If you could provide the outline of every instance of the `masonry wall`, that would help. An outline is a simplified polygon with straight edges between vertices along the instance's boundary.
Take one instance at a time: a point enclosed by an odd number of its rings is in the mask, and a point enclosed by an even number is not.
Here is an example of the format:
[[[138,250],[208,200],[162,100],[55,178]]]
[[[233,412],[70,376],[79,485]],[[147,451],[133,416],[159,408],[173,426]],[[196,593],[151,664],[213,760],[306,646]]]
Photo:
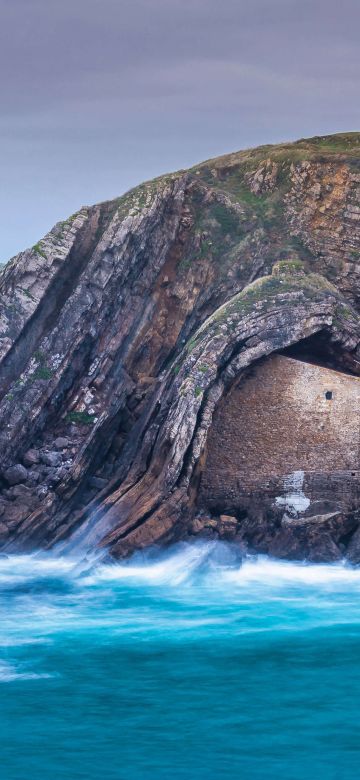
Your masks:
[[[359,413],[360,409],[360,379],[326,368],[281,356],[275,355],[256,364],[249,374],[232,387],[215,412],[212,428],[208,438],[206,456],[200,494],[205,503],[216,505],[230,498],[236,503],[243,495],[263,490],[277,494],[281,481],[285,490],[289,488],[289,476],[303,471],[311,483],[317,485],[314,491],[332,493],[332,483],[347,493],[351,488],[351,479],[358,476],[360,445]]]

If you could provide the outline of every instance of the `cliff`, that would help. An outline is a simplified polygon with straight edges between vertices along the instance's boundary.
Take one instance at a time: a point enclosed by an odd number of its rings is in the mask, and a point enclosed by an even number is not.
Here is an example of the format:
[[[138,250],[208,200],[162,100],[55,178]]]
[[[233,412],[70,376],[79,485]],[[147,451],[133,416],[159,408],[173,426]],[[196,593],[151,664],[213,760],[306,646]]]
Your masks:
[[[252,549],[282,551],[283,517],[270,511],[258,521],[266,530],[259,545],[253,523],[242,513],[221,521],[222,506],[209,513],[201,486],[208,437],[216,409],[233,385],[258,361],[273,353],[291,349],[338,370],[358,377],[360,370],[360,133],[350,133],[270,146],[227,155],[141,185],[115,201],[83,209],[55,227],[33,247],[13,258],[0,273],[0,491],[0,542],[4,550],[48,548],[60,542],[88,547],[106,546],[115,557],[155,542],[163,543],[200,532],[238,539]],[[358,558],[358,470],[350,499],[346,479],[336,510],[335,554]]]

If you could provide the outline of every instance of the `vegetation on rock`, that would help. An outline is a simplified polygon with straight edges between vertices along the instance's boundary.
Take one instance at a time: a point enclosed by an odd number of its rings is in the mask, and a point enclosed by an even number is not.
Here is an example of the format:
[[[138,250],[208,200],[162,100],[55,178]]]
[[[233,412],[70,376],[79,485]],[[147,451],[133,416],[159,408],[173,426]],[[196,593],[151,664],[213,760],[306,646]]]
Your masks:
[[[178,538],[188,533],[197,511],[197,488],[213,413],[220,398],[254,361],[307,339],[318,338],[341,368],[359,374],[360,228],[360,133],[351,133],[308,139],[229,154],[143,184],[115,200],[85,208],[55,226],[46,237],[11,261],[0,274],[0,457],[2,472],[21,461],[29,450],[47,454],[59,439],[70,440],[61,464],[44,470],[40,455],[27,478],[27,505],[21,495],[9,498],[5,481],[0,502],[2,537],[5,546],[51,545],[67,537],[86,539],[89,545],[106,544],[116,556],[148,544]]]

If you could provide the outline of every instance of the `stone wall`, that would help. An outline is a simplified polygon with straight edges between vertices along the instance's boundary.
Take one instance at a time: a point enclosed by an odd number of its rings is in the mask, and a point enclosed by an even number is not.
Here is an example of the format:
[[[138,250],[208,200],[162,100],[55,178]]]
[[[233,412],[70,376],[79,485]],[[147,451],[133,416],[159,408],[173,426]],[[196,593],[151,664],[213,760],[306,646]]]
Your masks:
[[[360,378],[279,355],[274,355],[255,365],[251,371],[229,390],[216,411],[209,436],[200,494],[202,503],[213,509],[235,510],[247,506],[249,500],[268,494],[275,505],[299,513],[309,510],[310,502],[335,499],[342,504],[352,505],[358,491],[360,434],[359,420],[360,402]]]

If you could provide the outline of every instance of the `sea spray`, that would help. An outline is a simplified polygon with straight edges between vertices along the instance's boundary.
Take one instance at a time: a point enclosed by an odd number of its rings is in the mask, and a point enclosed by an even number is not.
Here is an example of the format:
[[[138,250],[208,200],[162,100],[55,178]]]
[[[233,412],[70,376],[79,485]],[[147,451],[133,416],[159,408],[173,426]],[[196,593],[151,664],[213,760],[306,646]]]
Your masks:
[[[360,646],[360,571],[342,565],[309,565],[252,557],[242,560],[233,545],[208,541],[139,553],[122,564],[81,557],[38,554],[10,556],[0,560],[0,733],[2,776],[8,780],[49,777],[53,780],[99,780],[191,778],[301,778],[310,776],[356,778],[358,762],[357,713],[360,690],[357,669]]]

